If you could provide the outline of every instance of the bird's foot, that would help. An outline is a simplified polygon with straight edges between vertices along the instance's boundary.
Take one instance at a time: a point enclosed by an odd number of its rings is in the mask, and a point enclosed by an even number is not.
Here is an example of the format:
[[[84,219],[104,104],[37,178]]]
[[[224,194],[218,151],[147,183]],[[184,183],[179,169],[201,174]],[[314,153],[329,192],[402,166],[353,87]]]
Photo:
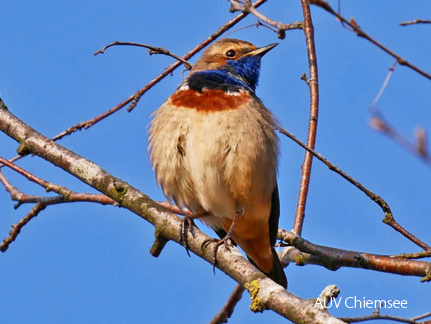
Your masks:
[[[230,235],[226,235],[223,239],[216,239],[214,238],[205,240],[202,244],[201,247],[202,250],[206,249],[211,243],[215,243],[213,249],[213,270],[215,274],[215,269],[217,265],[217,254],[218,250],[221,245],[224,245],[227,250],[230,251],[231,240]]]
[[[179,241],[181,245],[185,247],[187,254],[190,256],[188,241],[188,233],[190,232],[195,239],[195,228],[197,228],[194,222],[194,218],[195,219],[201,218],[210,215],[208,212],[203,212],[198,214],[194,214],[189,210],[185,208],[181,208],[175,204],[168,201],[159,201],[158,204],[162,206],[171,212],[180,215],[185,216],[181,220],[180,237]]]
[[[196,226],[193,219],[193,216],[186,215],[181,219],[180,238],[179,242],[185,249],[190,258],[190,255],[188,241],[188,233],[190,232],[193,238],[195,238],[195,228]]]

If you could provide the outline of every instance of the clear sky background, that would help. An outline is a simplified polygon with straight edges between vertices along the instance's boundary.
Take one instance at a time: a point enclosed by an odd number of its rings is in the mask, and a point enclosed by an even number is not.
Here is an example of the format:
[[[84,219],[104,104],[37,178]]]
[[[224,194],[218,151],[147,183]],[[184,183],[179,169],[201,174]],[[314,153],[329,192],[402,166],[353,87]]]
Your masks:
[[[125,209],[86,203],[50,206],[27,225],[8,251],[0,256],[0,318],[2,323],[207,323],[222,306],[235,285],[234,281],[219,271],[214,276],[211,265],[193,255],[190,259],[182,247],[170,242],[157,260],[149,254],[155,228]],[[99,1],[3,1],[0,6],[0,95],[13,113],[46,136],[52,137],[74,124],[94,117],[119,103],[159,74],[174,59],[159,55],[148,56],[145,49],[115,46],[96,58],[93,53],[114,40],[138,42],[164,47],[181,56],[232,18],[227,1],[198,0],[178,1]],[[431,243],[431,170],[421,161],[369,127],[369,106],[379,90],[394,59],[348,30],[322,9],[312,7],[315,29],[321,92],[317,150],[367,187],[387,200],[399,222],[425,242]],[[358,190],[316,160],[313,169],[303,237],[317,244],[381,254],[395,254],[421,250],[381,222],[383,214],[379,207]],[[121,111],[89,129],[64,138],[60,143],[91,160],[157,200],[164,198],[156,184],[146,151],[147,126],[150,114],[171,94],[182,79],[179,69],[144,96],[132,113]],[[265,28],[249,28],[230,35],[261,46],[278,41],[280,45],[264,57],[258,95],[277,117],[282,125],[301,139],[306,138],[309,109],[308,87],[299,77],[308,69],[303,31],[288,31],[285,40],[277,40],[276,35]],[[420,283],[418,278],[343,268],[335,272],[316,266],[290,266],[286,269],[290,291],[305,299],[317,297],[325,285],[337,284],[343,298],[408,300],[408,309],[381,311],[387,314],[409,317],[431,311],[429,283]],[[342,15],[354,18],[365,31],[414,64],[431,73],[431,25],[398,26],[401,21],[431,18],[430,1],[346,0],[342,2]],[[416,126],[431,129],[431,82],[404,66],[398,66],[377,107],[400,132],[411,139]],[[291,230],[304,151],[286,138],[281,138],[279,181],[282,210],[280,226]],[[95,191],[37,157],[26,157],[18,163],[42,178],[80,192]],[[299,1],[271,0],[259,10],[282,23],[303,20]],[[0,190],[0,237],[6,237],[11,226],[28,212],[32,206],[22,206],[16,212],[7,192]],[[249,298],[246,294],[228,323],[284,323],[283,319],[270,311],[254,315],[249,309]],[[44,191],[9,170],[3,169],[14,185],[27,193],[43,195]],[[7,158],[15,157],[17,144],[0,133],[0,155]],[[337,316],[357,316],[371,313],[374,309],[351,309],[341,307],[330,312]],[[236,27],[255,23],[257,19],[250,16]],[[335,8],[338,1],[329,1]],[[201,225],[208,234],[215,235]]]

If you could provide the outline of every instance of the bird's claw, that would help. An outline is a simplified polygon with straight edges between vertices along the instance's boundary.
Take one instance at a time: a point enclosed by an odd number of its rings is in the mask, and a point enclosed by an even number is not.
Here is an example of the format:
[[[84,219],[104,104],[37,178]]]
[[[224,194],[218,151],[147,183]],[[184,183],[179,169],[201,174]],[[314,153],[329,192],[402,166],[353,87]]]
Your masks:
[[[187,253],[189,257],[191,256],[189,251],[188,240],[188,232],[190,232],[191,233],[193,238],[195,238],[195,228],[196,226],[194,222],[192,217],[186,215],[181,219],[180,240],[180,244],[185,248]]]
[[[231,241],[229,236],[225,236],[224,238],[219,240],[214,238],[205,240],[202,244],[201,247],[202,250],[206,249],[211,243],[215,243],[214,247],[213,248],[213,270],[215,274],[215,269],[217,265],[217,254],[218,250],[221,245],[224,245],[227,250],[230,251],[230,241]]]

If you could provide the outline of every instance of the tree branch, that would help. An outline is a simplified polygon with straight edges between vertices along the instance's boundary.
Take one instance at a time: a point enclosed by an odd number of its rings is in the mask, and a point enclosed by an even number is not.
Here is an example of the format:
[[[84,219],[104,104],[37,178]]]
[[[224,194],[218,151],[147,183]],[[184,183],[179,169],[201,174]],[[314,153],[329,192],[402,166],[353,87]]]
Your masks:
[[[348,323],[354,323],[375,320],[385,319],[397,322],[415,324],[430,324],[430,321],[422,322],[417,322],[417,320],[431,316],[431,312],[426,313],[412,318],[405,318],[389,315],[387,315],[381,314],[379,309],[375,310],[372,314],[359,317],[351,318],[339,318],[342,320]]]
[[[233,291],[229,297],[228,301],[226,303],[223,307],[210,322],[210,324],[212,324],[227,323],[233,312],[236,305],[241,299],[244,291],[244,287],[238,284]]]
[[[7,160],[1,157],[0,158],[0,163],[7,166],[15,171],[20,174],[24,176],[29,180],[39,185],[44,188],[48,192],[53,191],[59,194],[61,196],[53,197],[39,197],[42,198],[46,198],[50,200],[45,202],[47,204],[51,204],[64,202],[79,201],[85,201],[96,202],[102,204],[116,204],[115,201],[104,195],[97,195],[86,193],[76,193],[65,187],[51,183],[36,176],[26,170]],[[20,193],[11,197],[17,199],[13,199],[22,202],[35,202],[31,199],[38,196],[27,196],[27,200],[22,198],[23,193]],[[12,194],[14,194],[14,191],[10,191],[7,189],[17,189],[9,184],[10,185],[5,185],[6,189]],[[1,179],[5,179],[3,175],[0,179],[2,183]]]
[[[23,227],[31,220],[38,215],[40,211],[42,211],[45,207],[45,205],[41,203],[37,203],[25,217],[20,220],[17,224],[13,225],[8,237],[4,239],[0,245],[0,250],[1,252],[5,252],[8,248],[10,244],[14,241],[20,232]]]
[[[399,24],[402,26],[404,26],[416,24],[430,24],[431,22],[431,20],[415,19],[417,20],[402,22]]]
[[[231,4],[230,12],[240,11],[244,13],[251,13],[257,18],[272,26],[276,27],[278,30],[278,38],[283,39],[285,38],[285,34],[286,30],[299,29],[303,29],[303,22],[296,22],[285,24],[286,23],[281,23],[270,18],[262,14],[256,10],[256,7],[251,4],[251,0],[247,0],[243,3],[238,0],[229,0]]]
[[[298,249],[299,251],[310,254],[320,259],[323,266],[332,271],[337,270],[341,267],[346,267],[359,268],[401,275],[414,276],[422,277],[421,282],[431,281],[431,262],[411,260],[403,258],[395,258],[388,256],[377,255],[363,252],[351,251],[328,247],[314,244],[306,240],[294,233],[285,230],[279,229],[279,238]],[[287,263],[285,255],[282,262]]]
[[[428,146],[426,138],[426,132],[424,128],[418,127],[416,130],[416,143],[409,140],[403,135],[385,119],[383,115],[379,112],[374,112],[369,123],[370,127],[374,130],[383,134],[389,137],[393,141],[407,151],[413,154],[421,159],[427,166],[431,166],[431,157],[428,151]]]
[[[307,146],[313,150],[315,146],[318,120],[319,98],[318,70],[317,65],[317,60],[314,37],[314,30],[309,3],[309,0],[301,0],[304,19],[304,31],[306,43],[309,66],[310,77],[307,82],[310,94],[310,111],[308,131],[307,142]],[[313,155],[308,150],[305,154],[302,170],[299,190],[297,204],[294,221],[293,229],[299,236],[302,232],[305,215],[305,211],[310,180]]]
[[[174,54],[166,49],[161,47],[157,47],[149,45],[139,43],[129,42],[124,42],[114,41],[114,42],[105,46],[100,50],[94,53],[95,57],[99,54],[104,54],[105,50],[113,46],[121,45],[130,46],[134,46],[147,48],[150,55],[155,54],[161,54],[169,56],[174,58],[182,63],[183,63],[187,70],[191,70],[192,66],[189,62],[182,58]]]

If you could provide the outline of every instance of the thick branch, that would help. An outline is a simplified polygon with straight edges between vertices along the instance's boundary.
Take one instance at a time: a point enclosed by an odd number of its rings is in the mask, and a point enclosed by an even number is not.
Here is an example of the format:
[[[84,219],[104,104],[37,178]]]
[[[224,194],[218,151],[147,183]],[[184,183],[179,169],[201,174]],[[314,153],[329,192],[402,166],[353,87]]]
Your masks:
[[[0,130],[20,143],[25,149],[57,166],[118,202],[122,206],[143,218],[155,226],[158,234],[163,236],[167,239],[179,243],[181,222],[179,217],[170,213],[143,193],[120,179],[113,176],[94,163],[61,146],[37,132],[24,123],[7,110],[6,106],[0,100]],[[253,288],[255,299],[267,307],[296,323],[344,323],[325,312],[315,309],[313,304],[308,304],[303,300],[285,290],[264,275],[248,262],[233,246],[229,253],[224,246],[218,250],[217,259],[217,267],[243,286],[247,284],[250,290]],[[212,245],[202,251],[202,244],[210,238],[202,232],[196,229],[194,238],[189,238],[188,249],[208,262],[213,263]]]

